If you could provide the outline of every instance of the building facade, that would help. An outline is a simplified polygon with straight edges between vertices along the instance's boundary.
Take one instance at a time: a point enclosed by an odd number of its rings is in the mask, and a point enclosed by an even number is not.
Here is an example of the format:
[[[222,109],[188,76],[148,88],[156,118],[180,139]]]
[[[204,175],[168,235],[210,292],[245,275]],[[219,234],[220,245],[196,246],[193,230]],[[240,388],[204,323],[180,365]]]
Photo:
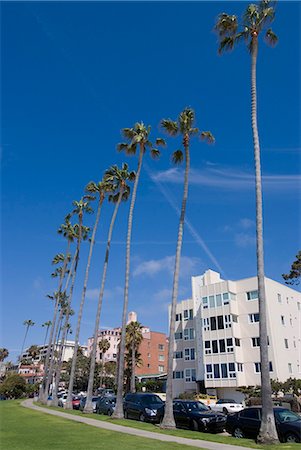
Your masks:
[[[65,342],[64,347],[62,355],[62,359],[63,361],[67,361],[73,357],[74,351],[75,341],[72,341],[68,340],[66,341]],[[38,345],[39,353],[33,360],[32,363],[36,364],[39,363],[45,359],[47,352],[48,345],[40,345],[39,347]],[[31,362],[32,358],[29,353],[29,348],[31,347],[28,347],[23,353],[21,356],[21,360],[27,360]],[[79,345],[83,352],[84,356],[87,356],[88,349],[87,346],[83,345]],[[58,352],[60,348],[60,340],[56,345],[54,350]]]
[[[108,341],[110,345],[109,349],[104,353],[104,362],[115,361],[116,363],[117,358],[118,346],[120,338],[121,332],[121,328],[110,328],[112,329],[99,330],[97,340],[96,357],[96,361],[98,362],[102,361],[102,353],[99,348],[99,344],[104,338]],[[88,340],[88,346],[87,344],[88,351],[88,355],[90,355],[92,351],[93,341],[94,343],[94,337],[90,337]]]
[[[174,395],[187,391],[198,391],[205,388],[209,394],[241,400],[242,394],[236,391],[239,386],[260,385],[260,352],[257,277],[234,281],[222,280],[217,272],[209,270],[200,276],[192,277],[192,299],[182,301],[177,305],[176,330],[174,353]],[[271,378],[283,381],[289,378],[301,378],[301,294],[295,290],[265,277],[267,311],[269,355]]]

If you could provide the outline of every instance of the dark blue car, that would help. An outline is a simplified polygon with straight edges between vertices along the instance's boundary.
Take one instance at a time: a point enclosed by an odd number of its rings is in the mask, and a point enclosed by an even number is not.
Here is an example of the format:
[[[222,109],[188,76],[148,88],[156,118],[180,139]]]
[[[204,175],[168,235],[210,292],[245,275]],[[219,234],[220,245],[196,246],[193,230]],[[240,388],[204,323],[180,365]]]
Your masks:
[[[226,430],[236,438],[248,437],[256,439],[259,433],[261,421],[261,407],[257,406],[246,408],[238,413],[231,414],[227,416]],[[285,408],[279,407],[274,407],[274,413],[275,421],[279,439],[282,442],[301,442],[301,416]]]

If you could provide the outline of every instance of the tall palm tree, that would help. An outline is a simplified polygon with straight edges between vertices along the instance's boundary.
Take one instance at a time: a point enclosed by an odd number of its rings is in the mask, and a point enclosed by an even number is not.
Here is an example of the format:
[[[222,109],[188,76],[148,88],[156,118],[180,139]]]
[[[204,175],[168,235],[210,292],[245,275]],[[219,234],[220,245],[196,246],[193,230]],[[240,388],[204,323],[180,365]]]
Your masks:
[[[125,201],[128,199],[130,191],[127,181],[133,181],[135,178],[135,172],[129,172],[127,163],[123,163],[121,169],[114,165],[105,172],[104,180],[112,186],[113,193],[109,195],[109,201],[115,203],[115,207],[112,216],[108,233],[107,243],[105,256],[102,275],[101,286],[99,294],[97,310],[94,331],[94,337],[90,359],[90,367],[89,380],[87,392],[87,397],[84,410],[87,413],[93,411],[92,399],[93,389],[93,384],[95,368],[96,348],[100,317],[104,292],[107,270],[108,266],[110,249],[113,230],[118,211],[121,201]]]
[[[28,348],[28,353],[30,356],[33,364],[35,358],[40,354],[40,350],[38,346],[36,345],[31,345],[29,349]]]
[[[219,15],[215,28],[220,39],[219,54],[224,51],[233,49],[236,43],[244,40],[248,47],[251,58],[251,119],[253,138],[255,170],[256,198],[256,242],[257,264],[258,291],[260,320],[259,324],[260,342],[261,377],[262,401],[262,419],[258,439],[259,443],[277,443],[278,439],[273,411],[273,406],[271,396],[272,392],[271,387],[269,369],[269,361],[267,339],[267,325],[266,302],[264,274],[263,218],[262,197],[261,168],[259,135],[257,121],[257,94],[256,71],[259,40],[258,39],[261,33],[265,33],[265,39],[270,45],[274,45],[279,41],[277,37],[270,27],[275,17],[275,1],[263,0],[256,4],[250,4],[246,9],[242,21],[242,31],[238,31],[239,25],[238,20],[236,16],[223,13]]]
[[[124,289],[124,301],[122,317],[121,337],[120,344],[120,358],[118,367],[118,380],[116,406],[113,414],[114,418],[124,418],[123,405],[123,389],[124,367],[125,336],[126,332],[126,325],[128,305],[129,279],[130,271],[130,252],[133,216],[138,184],[139,182],[143,159],[144,154],[148,149],[153,158],[158,158],[160,155],[160,151],[154,147],[152,143],[149,139],[151,128],[150,126],[145,126],[143,122],[139,123],[136,123],[133,128],[124,128],[121,133],[127,142],[118,144],[117,149],[119,151],[125,151],[126,155],[135,155],[138,151],[138,163],[129,212],[128,221],[126,248],[125,286]],[[155,146],[165,146],[165,142],[164,139],[158,138],[155,142]]]
[[[42,381],[40,387],[39,395],[39,399],[42,403],[46,403],[48,398],[48,390],[46,393],[46,387],[51,357],[51,353],[53,349],[53,341],[55,328],[59,307],[60,295],[58,295],[55,300],[55,303],[51,327],[50,329],[49,338],[45,360],[44,372]],[[64,223],[59,227],[57,232],[61,235],[67,239],[67,248],[66,253],[64,258],[62,270],[59,276],[58,293],[62,292],[61,291],[63,282],[69,261],[70,261],[70,248],[71,244],[74,240],[74,229],[70,221],[67,216]],[[52,264],[56,264],[58,258],[54,257]]]
[[[185,160],[184,186],[179,225],[175,261],[175,265],[173,282],[169,340],[168,353],[168,365],[166,391],[166,400],[164,417],[161,426],[164,428],[175,428],[175,423],[173,413],[172,378],[173,380],[173,355],[174,345],[175,323],[176,309],[178,293],[180,262],[186,206],[188,194],[188,181],[190,166],[190,141],[192,137],[198,135],[209,143],[214,143],[214,138],[210,131],[206,131],[200,132],[200,130],[194,126],[195,118],[195,112],[190,108],[185,108],[180,114],[176,121],[169,119],[162,119],[161,124],[162,128],[171,136],[176,136],[180,135],[182,139],[183,150],[181,149],[175,151],[172,156],[172,161],[176,164],[180,164]]]
[[[65,405],[64,404],[65,409],[72,409],[72,397],[73,387],[76,365],[77,355],[77,351],[79,344],[79,338],[81,322],[83,309],[84,305],[85,297],[82,296],[79,309],[76,330],[75,335],[75,339],[74,354],[72,359],[72,363],[69,383],[67,399]],[[78,223],[77,256],[77,260],[75,268],[75,275],[77,267],[79,258],[79,252],[82,239],[83,227],[83,217],[85,213],[90,214],[94,211],[91,209],[89,201],[94,198],[90,196],[84,196],[79,202],[75,201],[73,202],[74,208],[71,214],[78,216]],[[67,314],[65,323],[67,327],[68,321],[68,315]],[[64,331],[64,340],[66,335],[66,331]],[[74,279],[75,282],[75,276]]]
[[[110,346],[110,342],[106,339],[104,338],[99,341],[98,345],[101,355],[102,363],[101,372],[100,385],[102,388],[103,379],[105,371],[105,353],[109,350]]]
[[[87,287],[91,262],[95,240],[96,233],[99,221],[101,209],[103,202],[105,198],[105,193],[109,190],[111,186],[107,183],[103,181],[96,183],[94,181],[90,181],[86,187],[86,192],[90,193],[89,200],[96,199],[90,195],[93,194],[98,194],[98,203],[96,216],[91,238],[90,242],[90,246],[84,282],[79,310],[78,315],[77,325],[75,333],[74,355],[72,361],[70,378],[69,382],[68,397],[65,406],[66,409],[72,409],[72,395],[74,379],[75,370],[77,357],[77,351],[79,343],[79,339],[80,329],[84,305],[85,303]],[[82,204],[78,206],[77,215],[83,210],[85,212],[92,212],[86,208],[90,208],[88,202],[85,206],[83,202]]]
[[[46,327],[46,332],[44,340],[44,342],[43,346],[45,347],[46,342],[49,329],[49,328],[52,324],[52,322],[51,321],[47,321],[43,323],[42,326],[42,327]]]
[[[6,359],[9,355],[9,353],[8,349],[4,348],[0,348],[0,362],[3,362],[5,358]]]
[[[128,351],[131,355],[131,381],[130,390],[133,394],[136,390],[135,376],[136,358],[136,353],[143,339],[141,322],[140,324],[138,321],[132,321],[127,325],[126,330],[126,347]]]
[[[28,319],[30,320],[25,320],[22,324],[26,326],[25,334],[22,346],[20,358],[22,357],[23,352],[26,339],[28,332],[30,327],[34,326],[35,324],[32,320]]]

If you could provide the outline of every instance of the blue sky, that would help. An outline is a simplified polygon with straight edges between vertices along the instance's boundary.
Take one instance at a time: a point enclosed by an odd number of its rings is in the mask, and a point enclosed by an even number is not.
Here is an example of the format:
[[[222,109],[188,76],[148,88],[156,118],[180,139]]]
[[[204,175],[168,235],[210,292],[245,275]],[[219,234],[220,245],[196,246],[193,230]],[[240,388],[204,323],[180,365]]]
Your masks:
[[[9,2],[2,4],[2,319],[1,347],[8,347],[13,360],[20,350],[25,329],[23,321],[31,318],[36,324],[30,331],[27,344],[42,343],[44,336],[43,322],[52,319],[52,306],[45,296],[56,289],[55,281],[50,277],[52,256],[65,250],[65,242],[55,233],[74,200],[81,197],[85,185],[91,180],[99,181],[109,165],[127,162],[134,171],[138,160],[117,153],[116,144],[121,141],[120,129],[141,120],[151,125],[153,139],[163,136],[159,126],[161,118],[175,118],[186,105],[195,109],[198,128],[211,131],[217,140],[213,147],[194,139],[191,145],[191,170],[189,198],[182,256],[179,300],[191,296],[190,276],[202,274],[208,268],[223,271],[223,276],[233,280],[256,275],[255,244],[255,207],[252,136],[250,122],[250,58],[244,45],[221,57],[217,53],[217,39],[212,30],[218,13],[223,11],[240,15],[247,3],[241,2],[141,3],[115,2],[19,3]],[[296,2],[279,2],[273,28],[279,36],[279,44],[271,50],[261,41],[258,62],[258,114],[261,143],[264,198],[264,220],[266,276],[281,282],[281,273],[287,272],[300,246],[300,4]],[[178,226],[177,209],[182,198],[183,168],[171,166],[170,155],[179,145],[178,139],[169,139],[160,161],[153,161],[146,155],[134,216],[129,308],[138,312],[138,320],[155,330],[167,332],[167,306],[171,299],[172,273]],[[115,228],[101,321],[102,326],[119,326],[122,308],[128,204],[123,204]],[[105,204],[94,252],[80,340],[83,344],[92,333],[107,232],[112,206]],[[88,247],[86,243],[81,256],[73,306],[78,311]],[[87,219],[87,224],[93,225],[93,216]]]

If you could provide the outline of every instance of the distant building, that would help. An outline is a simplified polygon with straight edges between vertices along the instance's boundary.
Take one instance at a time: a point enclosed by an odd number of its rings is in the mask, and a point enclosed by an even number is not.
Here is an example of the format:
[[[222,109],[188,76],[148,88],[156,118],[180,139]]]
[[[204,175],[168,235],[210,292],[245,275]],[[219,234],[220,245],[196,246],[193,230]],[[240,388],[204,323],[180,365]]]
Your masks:
[[[178,303],[176,313],[176,329],[174,349],[173,395],[177,396],[180,392],[206,390],[208,394],[217,394],[220,398],[241,399],[241,394],[235,390],[240,386],[260,385],[260,357],[259,318],[257,276],[236,281],[222,280],[219,273],[208,269],[203,275],[192,277],[192,298]],[[265,277],[269,355],[271,378],[284,381],[291,377],[301,378],[301,293],[287,286]]]
[[[102,361],[102,353],[99,348],[99,343],[102,339],[106,339],[110,345],[109,349],[104,353],[104,362],[115,361],[117,360],[117,354],[119,339],[120,339],[121,329],[119,328],[110,328],[112,329],[99,330],[97,339],[96,356],[96,362]],[[91,355],[94,337],[90,337],[88,340],[87,351],[89,356]]]
[[[34,384],[39,382],[43,380],[42,379],[44,374],[44,365],[42,364],[30,364],[26,365],[21,365],[18,370],[18,374],[29,384]]]
[[[48,345],[40,345],[38,346],[39,350],[39,354],[32,360],[32,359],[29,353],[29,347],[25,350],[21,356],[21,360],[26,360],[32,362],[33,364],[37,364],[41,361],[45,359],[47,351]],[[75,341],[65,341],[64,348],[62,356],[62,361],[67,361],[73,357],[74,351]],[[87,356],[88,350],[87,346],[83,345],[80,345],[84,355]],[[60,340],[57,345],[55,347],[55,351],[58,352],[60,348]]]

